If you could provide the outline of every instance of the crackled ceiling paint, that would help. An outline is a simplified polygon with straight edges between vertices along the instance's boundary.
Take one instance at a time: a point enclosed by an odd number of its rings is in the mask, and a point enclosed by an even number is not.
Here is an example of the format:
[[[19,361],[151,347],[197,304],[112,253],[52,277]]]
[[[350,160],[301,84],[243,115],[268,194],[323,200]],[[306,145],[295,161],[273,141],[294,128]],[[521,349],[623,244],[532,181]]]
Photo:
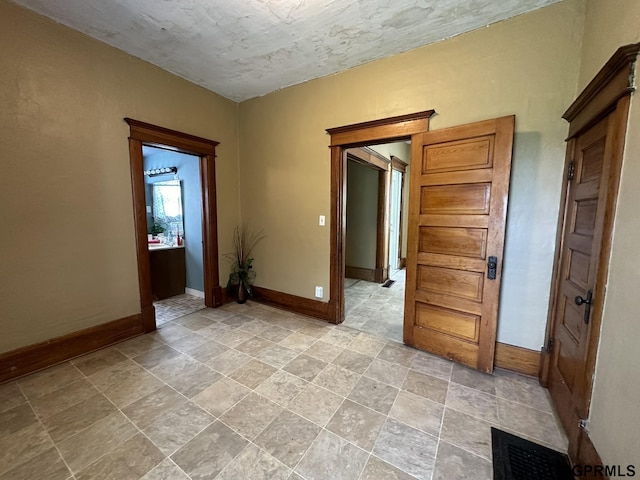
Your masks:
[[[13,0],[19,4],[178,75],[232,100],[241,101],[431,43],[555,3],[560,0],[242,0]]]

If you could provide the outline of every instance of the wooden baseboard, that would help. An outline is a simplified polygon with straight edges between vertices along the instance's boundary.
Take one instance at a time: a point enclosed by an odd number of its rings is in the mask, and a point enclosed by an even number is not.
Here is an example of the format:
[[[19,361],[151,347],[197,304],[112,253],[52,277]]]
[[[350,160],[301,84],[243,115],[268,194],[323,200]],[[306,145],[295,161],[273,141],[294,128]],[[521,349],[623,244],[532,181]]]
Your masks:
[[[541,353],[538,351],[531,350],[498,342],[496,345],[494,366],[526,375],[538,377],[541,358]]]
[[[400,258],[399,267],[397,268],[401,269],[406,268],[406,257],[402,257],[404,258]]]
[[[253,299],[259,302],[289,311],[317,318],[328,321],[332,321],[331,309],[329,303],[322,302],[272,290],[266,288],[253,286]]]
[[[141,313],[132,316],[117,320],[78,331],[69,334],[0,354],[0,383],[28,374],[104,347],[144,333],[144,329]]]
[[[376,277],[376,270],[374,269],[361,268],[359,267],[345,266],[345,278],[357,279],[372,282],[374,282]]]
[[[376,283],[381,283],[385,282],[388,278],[388,269],[385,267],[379,267],[374,270],[374,280],[372,280]]]

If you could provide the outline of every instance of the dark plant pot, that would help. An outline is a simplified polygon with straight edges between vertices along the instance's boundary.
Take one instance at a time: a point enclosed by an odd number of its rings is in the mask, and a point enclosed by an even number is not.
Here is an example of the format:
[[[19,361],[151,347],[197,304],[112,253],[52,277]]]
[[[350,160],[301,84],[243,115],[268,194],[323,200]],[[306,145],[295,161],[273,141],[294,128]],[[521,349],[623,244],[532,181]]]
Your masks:
[[[246,303],[248,295],[248,293],[245,286],[241,281],[238,286],[237,298],[237,302],[238,304],[242,304]]]

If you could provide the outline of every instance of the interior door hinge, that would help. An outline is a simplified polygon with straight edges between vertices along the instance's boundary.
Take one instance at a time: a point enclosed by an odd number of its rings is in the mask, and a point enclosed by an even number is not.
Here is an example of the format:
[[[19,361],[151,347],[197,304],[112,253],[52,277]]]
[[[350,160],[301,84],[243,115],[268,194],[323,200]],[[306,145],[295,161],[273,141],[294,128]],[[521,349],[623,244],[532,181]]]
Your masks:
[[[550,337],[548,340],[547,346],[546,351],[547,349],[547,353],[552,353],[555,341],[553,337]]]
[[[575,160],[574,162],[573,160],[569,162],[568,169],[568,176],[567,178],[569,181],[573,179],[574,178],[575,168]]]
[[[578,423],[579,428],[584,431],[587,431],[588,425],[588,420],[586,419],[580,419]]]

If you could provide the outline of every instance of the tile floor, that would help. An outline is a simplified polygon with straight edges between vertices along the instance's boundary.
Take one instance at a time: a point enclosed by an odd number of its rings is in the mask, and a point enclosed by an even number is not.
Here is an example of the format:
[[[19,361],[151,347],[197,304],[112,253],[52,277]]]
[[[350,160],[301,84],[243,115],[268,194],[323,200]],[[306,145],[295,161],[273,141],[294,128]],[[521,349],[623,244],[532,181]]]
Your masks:
[[[345,279],[345,320],[343,325],[386,338],[402,342],[403,330],[405,282],[406,278],[404,269],[396,272],[389,277],[395,282],[388,288],[383,287],[379,284],[361,280]]]
[[[183,294],[157,301],[153,303],[156,311],[156,325],[159,326],[167,322],[188,314],[192,313],[205,308],[204,299],[187,294]]]
[[[0,480],[177,479],[282,479],[309,480],[466,479],[492,479],[490,426],[496,426],[560,450],[567,446],[551,410],[547,393],[534,380],[498,370],[492,377],[455,365],[448,361],[369,334],[250,303],[243,305],[231,304],[219,309],[204,309],[164,324],[154,332],[0,386]]]

